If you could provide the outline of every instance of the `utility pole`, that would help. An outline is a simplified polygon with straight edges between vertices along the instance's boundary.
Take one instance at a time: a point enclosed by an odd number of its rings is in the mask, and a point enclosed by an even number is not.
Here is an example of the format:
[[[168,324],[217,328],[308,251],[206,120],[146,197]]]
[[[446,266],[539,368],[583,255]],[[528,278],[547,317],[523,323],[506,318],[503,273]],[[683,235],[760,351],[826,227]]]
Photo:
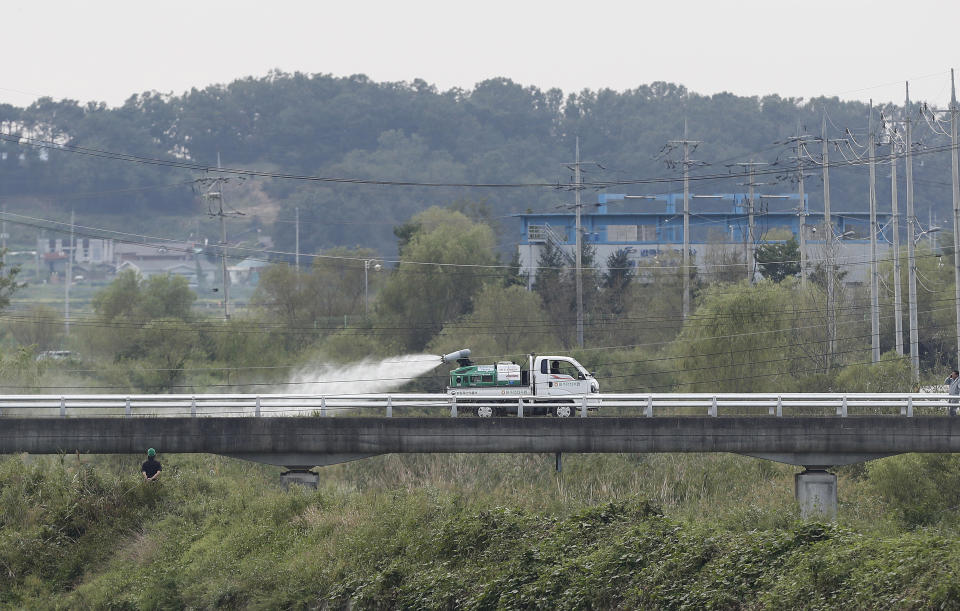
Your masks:
[[[683,158],[683,241],[682,266],[683,285],[682,306],[682,314],[684,321],[688,318],[690,311],[690,257],[689,227],[690,213],[689,202],[690,198],[689,189],[689,169],[692,163],[689,156],[691,144],[698,145],[702,141],[693,141],[688,139],[687,119],[684,119],[684,126],[683,139],[668,142],[672,145],[682,144]]]
[[[760,162],[754,162],[752,159],[748,162],[735,164],[747,168],[748,176],[747,186],[748,188],[748,200],[747,204],[748,220],[748,234],[745,246],[745,260],[747,268],[747,280],[752,283],[755,276],[755,270],[754,249],[757,238],[755,232],[755,213],[756,209],[754,203],[755,199],[754,190],[758,183],[755,182],[754,171],[754,167],[768,164]]]
[[[800,128],[798,123],[797,139],[796,142],[796,157],[798,173],[798,189],[799,201],[798,208],[799,224],[798,226],[800,254],[800,271],[801,287],[805,287],[807,274],[806,223],[807,210],[806,207],[804,183],[804,172],[802,155],[803,153],[803,141],[800,132]]]
[[[895,349],[900,356],[904,355],[902,304],[900,243],[900,224],[898,194],[898,175],[897,146],[895,140],[891,138],[890,144],[891,148],[891,203],[893,246],[894,255],[893,260],[894,306],[895,330]]]
[[[748,282],[753,282],[755,270],[753,261],[754,257],[753,249],[756,239],[755,235],[754,218],[755,207],[754,204],[754,161],[751,159],[749,167],[748,190],[748,246],[746,255],[746,259],[748,278]]]
[[[960,241],[960,161],[958,161],[958,121],[960,113],[957,102],[953,68],[951,71],[951,105],[950,109],[951,119],[952,190],[954,257],[956,319],[957,335],[957,360],[954,368],[960,367],[960,253],[958,253],[958,241]]]
[[[222,186],[221,184],[220,197],[220,203],[219,214],[221,230],[221,250],[222,280],[223,294],[224,298],[223,302],[224,316],[225,320],[229,320],[230,316],[229,311],[229,289],[230,285],[226,259],[226,251],[227,239],[225,217],[222,206]]]
[[[581,193],[583,189],[582,172],[582,164],[592,162],[583,162],[580,157],[579,135],[575,139],[575,163],[566,166],[574,171],[574,182],[573,187],[575,194],[575,202],[573,206],[575,210],[575,273],[576,295],[577,339],[578,347],[582,348],[584,344],[584,330],[582,268],[582,200]]]
[[[875,166],[876,146],[876,140],[873,125],[872,98],[869,107],[868,130],[869,185],[870,243],[871,261],[870,259],[871,298],[872,362],[876,363],[880,361],[879,289],[878,266],[877,257],[877,226],[876,211],[877,207],[876,194],[876,170]]]
[[[575,174],[574,178],[575,186],[575,246],[576,250],[575,261],[577,324],[577,337],[578,347],[583,348],[584,344],[583,331],[583,293],[581,269],[582,263],[582,249],[581,214],[582,204],[581,197],[582,183],[579,138],[577,135],[575,142]]]
[[[0,228],[0,261],[5,267],[6,263],[6,258],[7,240],[8,236],[7,232],[6,213],[6,203],[4,203],[2,209],[2,228]]]
[[[295,207],[295,269],[298,276],[300,271],[300,230],[299,207]]]
[[[828,370],[832,367],[833,358],[836,350],[836,322],[834,278],[835,274],[834,239],[832,224],[830,197],[829,166],[829,143],[826,133],[826,114],[822,118],[822,132],[821,136],[822,148],[824,203],[824,242],[828,256],[826,261],[828,346],[827,365]]]
[[[65,296],[64,311],[65,333],[67,338],[70,334],[70,289],[72,282],[72,262],[74,254],[74,224],[75,220],[74,211],[71,209],[69,247],[65,269]]]
[[[909,82],[906,86],[905,116],[906,126],[906,196],[908,235],[908,288],[909,310],[910,340],[910,353],[913,383],[916,385],[919,381],[919,348],[917,306],[916,271],[915,249],[916,221],[914,206],[912,155],[912,130],[910,114]]]
[[[203,196],[209,200],[217,200],[217,206],[216,211],[208,207],[208,214],[215,217],[219,217],[221,233],[220,245],[221,249],[221,264],[224,320],[229,321],[230,317],[229,305],[230,297],[229,291],[230,283],[227,267],[227,244],[226,219],[227,215],[238,216],[243,214],[239,212],[225,213],[224,208],[223,187],[227,180],[219,175],[209,183],[211,185]],[[217,157],[217,168],[221,168],[220,155],[218,152]]]

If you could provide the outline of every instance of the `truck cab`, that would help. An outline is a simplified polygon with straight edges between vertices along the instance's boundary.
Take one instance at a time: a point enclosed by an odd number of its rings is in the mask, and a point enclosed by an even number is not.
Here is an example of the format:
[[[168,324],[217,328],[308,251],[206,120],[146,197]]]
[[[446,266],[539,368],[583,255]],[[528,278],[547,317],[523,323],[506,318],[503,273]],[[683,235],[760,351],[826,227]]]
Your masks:
[[[540,356],[530,355],[530,369],[533,373],[533,394],[540,396],[580,395],[599,392],[599,383],[580,363],[571,357],[557,356]]]

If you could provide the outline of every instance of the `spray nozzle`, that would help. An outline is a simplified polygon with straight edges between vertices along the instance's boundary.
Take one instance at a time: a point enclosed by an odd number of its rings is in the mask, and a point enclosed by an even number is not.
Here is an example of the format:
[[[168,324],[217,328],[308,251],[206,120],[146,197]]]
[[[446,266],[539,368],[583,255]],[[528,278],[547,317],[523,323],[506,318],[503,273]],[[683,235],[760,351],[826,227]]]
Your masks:
[[[471,349],[464,349],[454,352],[441,356],[441,363],[449,363],[460,360],[464,359],[468,359],[471,353]]]

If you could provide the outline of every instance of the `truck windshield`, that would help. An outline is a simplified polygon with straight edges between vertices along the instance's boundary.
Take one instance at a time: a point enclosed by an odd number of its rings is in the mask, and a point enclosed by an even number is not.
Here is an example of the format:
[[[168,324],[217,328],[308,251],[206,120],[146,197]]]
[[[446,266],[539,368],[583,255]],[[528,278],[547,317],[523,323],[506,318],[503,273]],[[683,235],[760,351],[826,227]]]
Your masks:
[[[549,364],[549,373],[552,375],[557,375],[568,376],[574,379],[584,379],[584,376],[576,365],[568,361],[560,360],[551,360]]]

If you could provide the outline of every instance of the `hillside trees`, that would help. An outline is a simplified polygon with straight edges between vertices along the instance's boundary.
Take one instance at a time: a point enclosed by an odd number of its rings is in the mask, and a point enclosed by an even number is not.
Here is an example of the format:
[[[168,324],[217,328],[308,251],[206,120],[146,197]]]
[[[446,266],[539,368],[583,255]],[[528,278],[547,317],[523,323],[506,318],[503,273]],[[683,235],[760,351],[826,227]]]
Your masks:
[[[82,213],[123,213],[145,209],[181,212],[192,209],[194,199],[185,183],[196,177],[182,170],[142,163],[129,163],[70,151],[72,145],[172,161],[183,160],[214,166],[219,153],[225,165],[338,178],[457,183],[552,183],[565,181],[565,172],[557,166],[571,154],[574,136],[581,135],[585,154],[601,161],[621,178],[661,176],[665,168],[651,155],[680,134],[686,116],[692,137],[705,141],[697,153],[706,161],[738,158],[764,150],[796,131],[798,125],[817,125],[825,108],[836,125],[856,127],[866,123],[866,105],[829,98],[740,97],[726,93],[704,96],[672,83],[658,82],[623,91],[587,90],[567,95],[495,77],[466,90],[441,91],[426,82],[376,82],[362,75],[346,76],[274,72],[259,78],[249,77],[176,95],[147,92],[131,96],[121,107],[41,98],[26,108],[0,107],[0,124],[12,138],[0,143],[0,193],[17,196],[96,192],[99,196],[70,202]],[[267,193],[284,208],[300,207],[307,221],[318,222],[316,234],[303,234],[312,250],[341,246],[377,247],[389,238],[389,227],[424,209],[461,197],[480,198],[490,190],[401,187],[332,183],[304,188],[300,182],[275,180],[264,186]],[[931,154],[916,168],[918,197],[933,202],[949,202],[949,189],[938,178],[949,174],[949,155]],[[556,205],[551,189],[502,189],[489,201],[497,216]],[[834,198],[859,208],[864,184],[859,173],[837,170],[832,183]],[[44,149],[18,140],[18,136],[56,142],[58,146]],[[291,237],[288,225],[273,227],[279,242]],[[925,141],[931,148],[943,142],[942,136],[930,135]],[[887,200],[889,186],[880,184],[877,198]],[[817,208],[819,193],[810,191],[810,207]],[[372,218],[384,220],[364,228],[357,225]],[[881,110],[889,116],[899,111],[890,105]]]
[[[317,251],[329,246],[362,243],[369,246],[380,245],[389,240],[392,225],[402,223],[422,210],[425,202],[443,202],[457,199],[458,190],[450,188],[409,187],[391,191],[385,200],[384,187],[372,185],[332,186],[319,187],[313,184],[298,187],[283,204],[287,218],[292,218],[294,206],[300,209],[301,222],[312,229],[301,234],[301,247],[307,251]],[[340,161],[325,166],[324,173],[333,176],[375,178],[386,180],[454,183],[468,181],[466,167],[445,151],[432,149],[423,137],[398,130],[389,130],[380,134],[372,150],[358,149],[347,152]],[[275,239],[287,243],[293,242],[294,225],[288,223],[275,227]]]

